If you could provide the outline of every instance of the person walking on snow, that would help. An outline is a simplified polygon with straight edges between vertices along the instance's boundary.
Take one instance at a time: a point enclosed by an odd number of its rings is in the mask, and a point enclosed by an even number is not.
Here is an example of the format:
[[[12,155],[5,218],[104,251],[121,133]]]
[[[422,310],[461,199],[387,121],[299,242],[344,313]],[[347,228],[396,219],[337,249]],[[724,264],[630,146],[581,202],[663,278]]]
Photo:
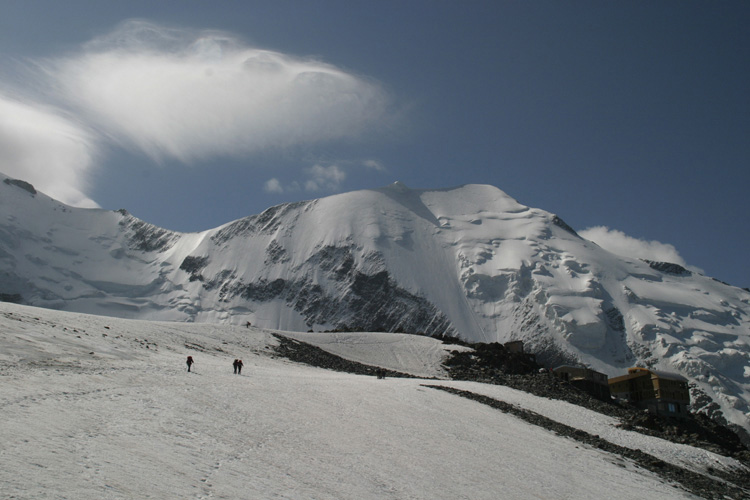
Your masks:
[[[191,371],[191,367],[194,362],[192,356],[187,356],[187,362],[186,360],[187,367],[187,371],[189,372]]]
[[[243,364],[242,360],[237,360],[237,366],[236,373],[241,375],[241,370],[243,366]]]
[[[234,374],[237,374],[238,372],[238,366],[239,360],[237,359],[235,359],[233,363]]]

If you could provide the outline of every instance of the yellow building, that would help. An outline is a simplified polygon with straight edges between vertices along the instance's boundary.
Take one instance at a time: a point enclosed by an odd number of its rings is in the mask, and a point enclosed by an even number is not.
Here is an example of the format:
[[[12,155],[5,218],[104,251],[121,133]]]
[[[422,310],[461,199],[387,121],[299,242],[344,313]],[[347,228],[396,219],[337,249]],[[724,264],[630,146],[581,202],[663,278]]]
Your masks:
[[[553,372],[555,376],[570,383],[572,385],[594,396],[599,399],[606,401],[610,401],[610,392],[607,375],[589,368],[580,366],[569,366],[566,365],[555,368]]]
[[[629,374],[609,379],[609,386],[610,392],[615,398],[626,401],[660,415],[680,417],[689,417],[689,409],[690,397],[687,379],[680,375],[636,367],[628,370]]]

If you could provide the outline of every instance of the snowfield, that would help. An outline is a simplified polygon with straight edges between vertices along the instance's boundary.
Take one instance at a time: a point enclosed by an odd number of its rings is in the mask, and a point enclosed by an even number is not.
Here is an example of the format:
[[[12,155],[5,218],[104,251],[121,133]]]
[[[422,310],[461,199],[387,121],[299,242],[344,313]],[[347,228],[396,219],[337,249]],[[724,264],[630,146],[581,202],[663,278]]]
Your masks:
[[[0,303],[0,497],[16,499],[246,498],[283,499],[570,499],[697,498],[620,457],[566,439],[485,405],[422,386],[423,379],[378,379],[298,365],[271,355],[276,341],[271,331],[227,325],[154,322],[85,315]],[[698,449],[615,429],[613,419],[558,401],[548,400],[506,388],[475,383],[429,380],[505,400],[627,446],[643,448],[666,461],[705,472],[709,466],[731,470],[740,464]],[[426,376],[440,376],[441,349],[437,340],[403,335],[320,335],[313,342],[344,357]],[[233,375],[231,365],[236,357],[246,364],[241,375]],[[186,373],[185,356],[194,356],[193,373]]]
[[[314,333],[284,332],[284,336],[305,342],[321,348],[328,352],[349,360],[427,378],[447,378],[447,372],[441,365],[449,351],[471,350],[459,345],[447,345],[428,337],[404,334],[382,333],[375,335],[371,333],[344,333],[340,332],[330,333]]]

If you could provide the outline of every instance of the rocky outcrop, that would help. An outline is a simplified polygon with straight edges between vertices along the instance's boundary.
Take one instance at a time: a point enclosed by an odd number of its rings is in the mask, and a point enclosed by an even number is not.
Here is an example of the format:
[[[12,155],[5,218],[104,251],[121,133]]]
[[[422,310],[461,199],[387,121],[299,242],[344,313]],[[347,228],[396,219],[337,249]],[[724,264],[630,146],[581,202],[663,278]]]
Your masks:
[[[201,272],[208,262],[208,257],[204,256],[201,257],[197,256],[187,256],[182,262],[179,269],[184,271],[190,274],[189,281],[205,281],[201,273]]]
[[[653,261],[649,260],[645,260],[649,265],[652,269],[677,276],[689,276],[693,274],[690,271],[679,265],[674,263]]]
[[[3,182],[6,184],[16,186],[28,192],[33,195],[37,195],[37,192],[33,185],[27,182],[22,180],[6,178]]]
[[[123,217],[119,224],[123,229],[126,232],[131,250],[147,252],[162,252],[170,248],[179,238],[179,234],[156,226],[143,221],[134,217],[124,210],[118,210]]]

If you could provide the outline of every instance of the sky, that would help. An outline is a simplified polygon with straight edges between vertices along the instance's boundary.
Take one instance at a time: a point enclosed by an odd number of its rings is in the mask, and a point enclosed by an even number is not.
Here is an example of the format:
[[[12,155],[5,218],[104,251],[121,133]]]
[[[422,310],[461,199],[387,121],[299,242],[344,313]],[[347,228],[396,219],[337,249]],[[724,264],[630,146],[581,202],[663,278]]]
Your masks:
[[[384,186],[399,181],[414,189],[446,188],[470,183],[493,184],[526,205],[556,213],[585,236],[622,255],[674,261],[736,286],[750,287],[747,191],[750,179],[750,3],[674,1],[387,1],[131,1],[127,2],[0,0],[0,172],[28,181],[47,194],[74,206],[126,209],[143,220],[173,230],[189,232],[210,229],[277,204]]]

